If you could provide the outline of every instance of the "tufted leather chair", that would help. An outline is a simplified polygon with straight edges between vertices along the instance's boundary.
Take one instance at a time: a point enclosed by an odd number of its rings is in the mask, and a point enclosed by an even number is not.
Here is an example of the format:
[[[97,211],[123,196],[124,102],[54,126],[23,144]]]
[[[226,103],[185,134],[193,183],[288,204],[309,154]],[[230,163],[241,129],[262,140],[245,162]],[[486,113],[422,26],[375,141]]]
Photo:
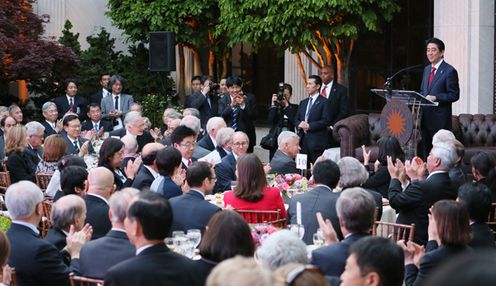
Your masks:
[[[371,149],[371,163],[377,159],[378,151],[377,141],[379,140],[381,132],[380,119],[380,114],[376,113],[367,114],[359,114],[351,116],[340,121],[335,124],[333,132],[333,136],[340,142],[341,157],[347,156],[351,156],[363,161],[361,145],[367,146],[367,149]],[[457,116],[452,116],[452,130],[456,137],[465,147],[465,151],[464,164],[470,164],[470,158],[478,152],[485,151],[496,152],[496,115],[492,114],[461,114]]]

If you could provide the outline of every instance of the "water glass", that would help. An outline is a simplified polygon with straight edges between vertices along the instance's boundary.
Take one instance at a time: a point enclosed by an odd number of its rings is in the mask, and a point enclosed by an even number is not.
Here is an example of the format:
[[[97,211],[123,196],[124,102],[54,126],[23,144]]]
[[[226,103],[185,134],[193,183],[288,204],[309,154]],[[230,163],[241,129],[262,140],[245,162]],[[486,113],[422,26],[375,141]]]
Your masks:
[[[192,229],[188,230],[186,235],[194,246],[194,248],[197,248],[200,243],[201,239],[201,231],[198,229]]]
[[[174,242],[173,238],[169,237],[166,237],[164,240],[164,241],[166,245],[169,249],[174,250]]]
[[[301,240],[303,237],[305,232],[304,225],[300,224],[290,224],[288,227],[290,231],[291,231],[298,235],[298,236]]]
[[[324,239],[322,235],[317,232],[313,234],[313,243],[315,246],[319,246],[319,247],[323,245],[324,243]]]

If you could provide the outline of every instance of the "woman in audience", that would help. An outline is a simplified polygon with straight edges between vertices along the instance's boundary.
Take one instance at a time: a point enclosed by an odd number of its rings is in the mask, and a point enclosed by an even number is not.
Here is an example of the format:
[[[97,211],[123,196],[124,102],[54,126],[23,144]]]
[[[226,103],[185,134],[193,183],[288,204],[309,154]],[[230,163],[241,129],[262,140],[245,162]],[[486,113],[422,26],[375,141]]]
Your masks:
[[[382,137],[378,142],[379,148],[378,159],[374,164],[373,171],[363,185],[363,187],[379,192],[384,198],[388,198],[388,189],[391,178],[387,168],[387,156],[391,156],[394,163],[398,159],[404,162],[405,156],[400,144],[396,137],[390,136],[386,137]],[[369,163],[370,157],[370,150],[367,152],[364,145],[362,145],[364,160],[364,165],[368,170],[370,167]]]
[[[182,161],[181,153],[176,149],[172,147],[167,147],[158,151],[156,157],[156,162],[159,173],[161,176],[155,179],[150,188],[151,190],[159,193],[167,199],[182,195],[182,188],[185,188],[185,171],[181,169],[181,159]]]
[[[64,140],[59,134],[53,134],[44,139],[44,144],[43,149],[42,160],[38,164],[36,169],[36,173],[53,174],[57,169],[59,161],[64,155],[66,151],[67,146]]]
[[[291,263],[280,267],[274,271],[272,275],[274,286],[285,286],[289,285],[296,286],[305,286],[309,285],[318,286],[326,286],[330,285],[323,274],[322,274],[318,268],[312,265],[306,265],[295,263]]]
[[[57,170],[54,172],[45,192],[45,194],[51,197],[53,197],[56,195],[57,191],[61,190],[60,183],[60,174],[64,168],[70,166],[74,165],[83,167],[84,169],[88,168],[84,160],[80,157],[76,155],[65,155],[58,163]]]
[[[28,146],[26,130],[25,126],[18,125],[11,128],[6,138],[5,147],[5,153],[8,158],[6,163],[10,176],[11,182],[12,184],[22,180],[28,180],[36,183],[35,172],[36,167],[30,157],[30,156],[25,150]]]
[[[141,158],[139,157],[133,162],[128,162],[128,166],[121,170],[120,166],[122,162],[123,158],[123,152],[124,144],[121,140],[114,138],[110,137],[105,140],[101,146],[99,153],[98,167],[105,167],[114,173],[114,183],[116,186],[116,190],[131,186],[135,176],[141,163]]]
[[[209,221],[204,235],[199,246],[200,255],[202,259],[194,261],[194,268],[196,269],[201,281],[201,285],[204,285],[208,276],[213,268],[220,262],[238,255],[249,257],[253,256],[255,249],[249,226],[239,214],[230,210],[225,210],[215,214]]]
[[[471,158],[472,172],[473,177],[476,182],[484,184],[491,190],[492,196],[492,202],[496,202],[496,159],[492,153],[484,152],[479,152]]]
[[[61,173],[60,178],[60,183],[61,189],[55,195],[53,199],[54,202],[57,201],[60,197],[71,194],[77,195],[83,198],[86,194],[86,186],[87,182],[88,172],[85,168],[76,165],[72,165],[64,168]]]
[[[456,255],[471,250],[467,245],[471,239],[469,224],[469,216],[465,206],[453,200],[442,200],[435,203],[431,209],[431,215],[429,215],[429,229],[428,227],[429,240],[425,249],[416,243],[408,242],[406,246],[403,240],[397,243],[403,248],[405,255],[405,285],[423,285],[428,277],[430,277],[439,266],[451,260]]]
[[[281,210],[281,218],[287,218],[286,210],[282,198],[278,189],[268,187],[266,176],[263,165],[259,158],[254,154],[245,154],[247,155],[240,156],[237,161],[236,176],[238,178],[236,187],[231,191],[224,192],[224,205],[235,209],[246,210]]]
[[[236,257],[228,259],[222,262],[216,267],[212,271],[207,280],[206,286],[230,286],[234,285],[239,286],[272,286],[271,273],[260,265],[252,258],[248,258],[240,256],[236,256]]]
[[[255,256],[260,263],[271,271],[275,271],[279,267],[283,266],[290,263],[297,263],[306,264],[309,262],[306,244],[293,232],[289,230],[281,230],[272,234],[264,240],[263,240],[261,245],[257,250]]]
[[[9,105],[8,112],[9,110],[9,115],[13,118],[14,118],[17,124],[21,124],[23,120],[23,115],[22,111],[20,107],[14,104],[10,106]]]
[[[11,285],[11,268],[7,265],[9,254],[10,256],[10,243],[6,235],[1,230],[0,232],[0,265],[3,269],[2,276],[2,282],[0,282],[0,286],[9,285]]]

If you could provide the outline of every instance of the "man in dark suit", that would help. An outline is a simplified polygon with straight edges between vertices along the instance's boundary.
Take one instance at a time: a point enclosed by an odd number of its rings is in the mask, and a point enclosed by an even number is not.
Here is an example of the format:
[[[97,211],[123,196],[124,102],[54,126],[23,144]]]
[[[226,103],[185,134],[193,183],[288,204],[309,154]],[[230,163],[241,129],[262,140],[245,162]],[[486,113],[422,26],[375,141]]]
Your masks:
[[[215,166],[215,171],[217,179],[214,191],[215,193],[222,192],[226,191],[231,189],[232,182],[237,180],[235,172],[236,170],[236,162],[238,157],[246,153],[248,148],[248,136],[244,133],[239,131],[234,133],[233,137],[232,152],[228,155],[223,158],[221,162]]]
[[[271,169],[271,173],[284,174],[299,173],[299,171],[296,167],[296,163],[294,160],[299,152],[300,151],[299,140],[299,136],[293,132],[289,131],[284,131],[279,134],[278,139],[278,149],[275,153],[270,163]]]
[[[342,233],[345,238],[339,242],[336,234],[330,221],[327,219],[325,223],[320,216],[321,228],[325,228],[324,233],[334,233],[326,237],[326,241],[329,245],[317,249],[312,252],[312,264],[316,265],[326,276],[340,276],[344,270],[346,261],[349,255],[349,250],[352,245],[360,239],[368,236],[375,219],[376,206],[373,198],[371,194],[362,188],[350,188],[342,193],[337,200],[336,208],[339,219],[339,223]]]
[[[458,75],[456,69],[444,61],[444,55],[445,45],[440,39],[432,38],[426,41],[426,54],[430,64],[424,68],[423,79],[421,85],[421,93],[428,99],[439,104],[438,106],[426,106],[422,107],[422,112],[421,127],[423,147],[424,152],[423,156],[424,160],[428,155],[429,150],[432,148],[432,140],[433,136],[438,130],[443,129],[452,130],[452,103],[459,99],[459,88]]]
[[[320,77],[316,75],[311,75],[307,82],[306,91],[309,95],[309,97],[301,101],[299,105],[295,121],[295,126],[297,127],[300,138],[300,143],[303,153],[308,155],[308,164],[313,163],[323,152],[329,146],[327,129],[329,125],[329,105],[326,98],[320,95],[319,91],[322,85],[322,81]]]
[[[118,264],[108,270],[105,276],[105,285],[111,286],[116,285],[122,286],[133,285],[154,285],[158,286],[162,285],[167,286],[199,285],[198,278],[193,266],[193,261],[179,254],[173,252],[164,244],[164,240],[170,231],[173,218],[172,211],[169,202],[158,193],[150,192],[141,192],[128,209],[125,227],[130,241],[137,249],[136,256]]]
[[[299,201],[301,205],[302,224],[304,225],[305,232],[302,240],[307,244],[313,244],[313,234],[317,232],[319,225],[317,220],[316,213],[320,212],[324,219],[328,219],[332,222],[333,228],[337,231],[338,238],[342,236],[339,226],[339,222],[336,210],[336,202],[340,194],[332,191],[336,187],[340,177],[340,172],[336,163],[330,160],[325,160],[317,163],[314,167],[313,172],[313,176],[315,184],[312,190],[303,194],[293,197],[290,202],[288,209],[288,224],[297,224],[296,211],[296,206]]]
[[[142,156],[142,163],[143,163],[135,177],[133,181],[132,187],[137,189],[141,191],[145,190],[149,190],[151,185],[156,178],[160,176],[159,173],[156,161],[156,156],[159,150],[165,148],[165,146],[159,143],[150,143],[145,145],[142,151],[141,158]]]
[[[111,93],[108,89],[108,85],[110,78],[110,74],[106,73],[102,73],[100,76],[100,80],[99,82],[101,86],[101,90],[100,90],[96,92],[91,96],[90,103],[95,103],[99,105],[101,104],[101,100],[106,97],[110,95],[111,95]]]
[[[99,104],[95,103],[91,103],[88,108],[88,114],[87,112],[88,119],[82,123],[82,131],[93,130],[100,138],[104,132],[109,132],[113,130],[113,125],[111,121],[107,120],[102,120],[102,114],[101,109]]]
[[[217,116],[218,112],[218,97],[215,93],[215,90],[212,90],[213,82],[212,78],[208,76],[202,76],[200,81],[202,86],[200,92],[193,93],[190,97],[190,107],[198,109],[200,113],[201,126],[204,130],[208,121],[212,116]]]
[[[91,154],[95,153],[95,152],[91,143],[89,140],[80,137],[81,133],[81,124],[79,119],[77,115],[71,114],[64,117],[63,121],[64,131],[66,131],[60,135],[66,143],[67,148],[66,151],[66,155],[72,154],[76,155],[83,156],[89,153]]]
[[[79,267],[79,253],[82,245],[87,241],[84,233],[71,230],[67,238],[67,250],[71,257],[71,264],[68,268],[64,263],[57,249],[50,243],[40,238],[37,227],[42,218],[43,208],[42,204],[43,198],[43,194],[39,187],[31,182],[25,181],[21,181],[10,186],[7,191],[5,199],[6,205],[9,210],[9,216],[13,219],[12,224],[7,233],[11,246],[11,251],[8,260],[8,264],[15,269],[19,285],[43,285],[52,286],[56,285],[69,286],[69,272],[76,271]]]
[[[202,233],[203,233],[208,222],[213,215],[221,209],[205,200],[205,195],[211,194],[215,185],[216,177],[211,165],[206,162],[195,162],[188,169],[186,176],[186,180],[190,188],[190,191],[180,196],[170,199],[170,202],[173,213],[173,223],[170,231],[183,230],[185,232],[190,229],[200,229]]]
[[[31,160],[36,167],[42,158],[43,150],[42,144],[44,136],[44,128],[42,124],[36,121],[32,121],[25,124],[27,136],[28,146],[25,150],[28,155],[30,155]]]
[[[89,242],[81,248],[80,259],[80,272],[82,276],[100,279],[103,279],[108,269],[121,262],[135,256],[136,248],[130,242],[125,232],[124,221],[126,217],[127,208],[131,201],[139,192],[131,188],[127,188],[113,194],[109,201],[110,209],[108,216],[112,223],[112,229],[103,237]]]
[[[104,167],[98,167],[91,170],[88,175],[88,188],[86,196],[84,198],[87,210],[86,223],[89,223],[93,228],[93,232],[92,239],[97,239],[106,235],[112,226],[108,217],[109,207],[108,201],[115,188],[114,185],[114,176],[111,171]]]
[[[87,103],[85,98],[76,94],[78,89],[77,86],[76,81],[72,79],[69,79],[64,82],[64,89],[66,93],[65,95],[54,98],[54,103],[56,104],[58,112],[58,118],[61,119],[67,112],[71,112],[77,114],[81,120],[84,120],[86,116],[86,109]]]
[[[202,137],[202,139],[198,141],[197,146],[199,146],[207,150],[212,151],[218,146],[216,138],[217,133],[221,128],[225,128],[226,124],[223,118],[221,117],[213,117],[208,120],[208,121],[206,125],[206,129],[207,135]]]
[[[253,152],[253,148],[256,143],[256,138],[255,129],[253,122],[256,116],[256,106],[255,97],[251,94],[244,94],[242,90],[243,83],[240,77],[234,76],[228,78],[226,82],[229,92],[229,96],[225,96],[219,100],[219,115],[223,117],[227,125],[231,127],[236,131],[241,131],[247,134],[249,139],[249,144],[248,152]]]
[[[180,125],[175,129],[171,135],[171,140],[172,146],[180,152],[182,157],[182,161],[181,168],[185,170],[194,162],[193,155],[196,145],[196,132],[192,129],[183,125]]]
[[[415,157],[411,162],[406,160],[404,169],[406,173],[412,181],[404,191],[402,188],[399,175],[402,169],[402,164],[398,163],[394,164],[391,159],[388,159],[388,167],[391,177],[391,181],[389,189],[389,205],[399,213],[396,222],[402,224],[415,224],[414,242],[423,245],[427,243],[428,235],[427,231],[428,223],[428,212],[430,207],[436,202],[443,199],[456,199],[457,195],[457,190],[450,180],[448,171],[454,163],[456,159],[456,154],[452,145],[445,143],[438,143],[433,146],[426,164],[419,158]],[[425,166],[430,175],[424,180]]]
[[[121,128],[110,132],[110,136],[117,136],[121,138],[127,134],[131,134],[131,135],[135,136],[138,144],[138,148],[137,152],[141,152],[144,146],[149,143],[154,142],[153,138],[148,131],[144,130],[145,126],[145,123],[140,113],[135,111],[131,111],[127,113],[127,114],[124,120],[124,124],[125,128]]]
[[[44,103],[42,107],[42,114],[44,118],[45,119],[39,122],[45,127],[44,134],[44,138],[45,138],[51,135],[56,134],[63,128],[58,126],[56,126],[61,124],[61,119],[59,122],[57,119],[58,115],[56,103],[50,101],[45,103]]]

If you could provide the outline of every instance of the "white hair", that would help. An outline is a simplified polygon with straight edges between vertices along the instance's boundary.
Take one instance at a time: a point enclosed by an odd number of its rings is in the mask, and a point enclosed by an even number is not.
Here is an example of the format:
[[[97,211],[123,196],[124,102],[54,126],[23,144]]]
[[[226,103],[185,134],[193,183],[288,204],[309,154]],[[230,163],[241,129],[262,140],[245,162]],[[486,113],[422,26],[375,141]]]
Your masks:
[[[44,132],[45,128],[42,124],[36,121],[30,121],[25,125],[26,129],[26,134],[29,136],[35,135],[39,132],[41,131]]]
[[[353,157],[343,157],[337,162],[340,172],[339,186],[344,189],[351,187],[356,187],[361,185],[367,180],[369,175],[366,169],[360,161]]]
[[[35,211],[37,205],[43,201],[43,194],[41,190],[37,185],[32,182],[28,181],[20,181],[16,183],[9,186],[6,192],[5,199],[6,206],[9,212],[9,216],[14,220],[18,219],[27,218],[33,215]]]
[[[130,154],[131,152],[131,154],[136,152],[138,148],[136,137],[130,134],[127,134],[120,139],[124,144],[124,149],[125,153]]]
[[[434,145],[438,143],[445,142],[445,143],[449,141],[454,140],[456,139],[454,134],[450,131],[445,129],[440,129],[440,130],[436,132],[433,136],[432,140],[432,144]]]
[[[197,135],[199,134],[201,126],[201,123],[199,118],[192,115],[187,115],[182,119],[180,125],[186,126],[187,127],[193,130],[196,134]]]
[[[139,112],[135,111],[131,111],[127,113],[124,120],[124,124],[125,126],[132,125],[138,120],[141,118],[142,118],[142,116]]]
[[[51,107],[55,107],[56,109],[56,104],[54,102],[48,101],[49,102],[45,102],[42,107],[42,112],[47,112]]]
[[[216,135],[216,137],[215,139],[217,143],[219,146],[223,146],[227,144],[228,142],[232,141],[233,136],[235,132],[231,127],[226,127],[219,129]]]
[[[213,129],[218,130],[221,128],[226,127],[226,123],[222,117],[213,117],[209,119],[206,125],[206,131],[210,134]]]
[[[299,137],[296,133],[289,131],[282,131],[279,135],[277,139],[278,146],[280,146],[285,143],[287,143],[294,139],[298,139],[299,141]]]
[[[293,232],[286,230],[281,230],[272,234],[262,242],[262,245],[256,250],[256,257],[267,267],[272,271],[276,270],[279,267],[291,263],[295,263],[308,264],[308,257],[305,243]]]
[[[197,117],[199,120],[200,116],[200,113],[198,109],[194,108],[190,108],[192,107],[189,108],[185,108],[183,111],[184,118],[185,117],[189,115],[191,115]]]
[[[126,218],[127,212],[128,207],[133,197],[137,196],[139,194],[139,190],[134,188],[125,188],[120,191],[113,193],[109,200],[109,207],[112,214],[112,222],[123,223],[125,218]]]
[[[439,142],[435,144],[434,144],[432,149],[431,150],[431,155],[436,158],[440,159],[441,162],[440,167],[443,170],[448,170],[456,163],[457,159],[457,155],[454,146],[448,143],[443,142]]]

